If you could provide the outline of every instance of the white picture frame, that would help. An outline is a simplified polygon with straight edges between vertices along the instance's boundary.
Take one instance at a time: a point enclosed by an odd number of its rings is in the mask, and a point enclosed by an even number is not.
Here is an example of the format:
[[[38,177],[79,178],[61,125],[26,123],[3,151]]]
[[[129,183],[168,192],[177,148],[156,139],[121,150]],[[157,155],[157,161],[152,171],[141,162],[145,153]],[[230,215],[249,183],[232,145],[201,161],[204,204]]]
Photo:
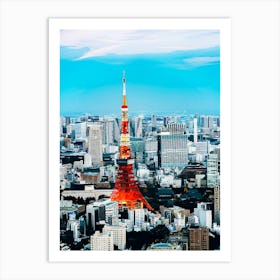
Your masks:
[[[279,183],[279,95],[279,1],[254,1],[166,1],[101,2],[89,1],[25,1],[2,0],[0,4],[1,10],[1,135],[1,226],[0,279],[93,279],[131,279],[131,274],[137,279],[189,279],[279,279],[279,191],[277,187]],[[231,234],[232,254],[231,262],[193,263],[189,262],[169,263],[132,262],[128,264],[124,262],[105,263],[79,262],[49,263],[48,258],[48,213],[49,209],[48,194],[48,107],[48,17],[72,18],[123,17],[140,17],[168,17],[230,17],[232,24],[232,93],[231,101],[232,117],[232,187],[231,191],[232,213],[232,230]],[[257,153],[260,143],[255,139],[258,128],[257,124],[265,126],[271,137],[265,153]],[[266,246],[262,247],[260,243],[260,236],[255,234],[257,225],[264,220],[271,230],[270,238],[266,240]],[[270,165],[262,165],[262,171],[273,175],[266,178],[265,187],[269,195],[269,201],[265,200],[262,190],[264,182],[258,179],[259,162],[270,162]],[[29,220],[25,217],[32,217],[32,230],[23,230]],[[15,159],[25,159],[15,173]],[[36,141],[29,141],[36,129]],[[254,116],[254,121],[248,126],[250,116]],[[21,219],[13,220],[19,213],[22,213]],[[19,143],[19,135],[21,149],[15,149]],[[262,204],[261,209],[255,207]],[[32,152],[32,156],[25,157]],[[36,200],[32,199],[36,193]]]
[[[49,261],[88,261],[99,262],[120,260],[128,262],[143,261],[166,261],[170,262],[187,261],[197,262],[214,261],[230,261],[230,249],[231,245],[230,230],[231,223],[230,221],[231,213],[230,205],[231,149],[231,103],[231,80],[230,66],[231,50],[230,19],[226,18],[208,19],[164,18],[123,18],[113,19],[100,18],[96,19],[49,19],[49,95],[50,99],[49,108],[49,149],[50,153],[49,162],[49,172],[50,176],[49,185]],[[220,102],[221,134],[221,196],[221,241],[220,250],[210,251],[177,251],[177,250],[162,252],[162,251],[97,251],[61,251],[59,245],[59,236],[57,233],[59,229],[59,188],[57,184],[59,181],[59,163],[58,159],[59,151],[59,118],[60,90],[59,75],[60,39],[60,34],[61,30],[149,30],[218,30],[220,35]]]

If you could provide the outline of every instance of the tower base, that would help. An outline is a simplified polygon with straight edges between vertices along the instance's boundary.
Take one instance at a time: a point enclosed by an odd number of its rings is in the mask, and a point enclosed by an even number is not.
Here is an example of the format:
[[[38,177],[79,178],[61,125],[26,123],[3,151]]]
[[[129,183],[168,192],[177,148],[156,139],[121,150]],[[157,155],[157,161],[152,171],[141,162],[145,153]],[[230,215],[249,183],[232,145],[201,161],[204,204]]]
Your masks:
[[[131,160],[118,160],[119,168],[117,177],[114,189],[110,197],[112,201],[117,201],[119,205],[119,208],[126,208],[130,209],[143,208],[143,205],[150,210],[154,210],[153,209],[144,197],[140,191],[136,180],[134,176],[133,170],[133,166]]]

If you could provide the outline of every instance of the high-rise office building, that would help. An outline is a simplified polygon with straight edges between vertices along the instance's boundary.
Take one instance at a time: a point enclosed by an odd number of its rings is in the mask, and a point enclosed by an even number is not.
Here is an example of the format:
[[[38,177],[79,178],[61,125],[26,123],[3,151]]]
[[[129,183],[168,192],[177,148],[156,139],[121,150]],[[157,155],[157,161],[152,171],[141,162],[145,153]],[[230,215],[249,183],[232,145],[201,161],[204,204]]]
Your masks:
[[[113,237],[113,244],[117,246],[119,250],[124,250],[126,246],[126,228],[125,224],[121,225],[108,225],[106,223],[103,229],[103,233],[107,234],[111,234]]]
[[[76,242],[79,238],[80,236],[80,223],[79,221],[75,221],[75,222],[72,226],[73,230],[72,228],[73,232],[73,237]]]
[[[62,117],[60,117],[60,136],[64,134],[64,130],[63,132],[65,125],[65,119]]]
[[[71,123],[67,125],[66,126],[66,132],[67,136],[72,138],[73,140],[75,137],[75,124]]]
[[[91,250],[98,251],[112,251],[114,250],[114,246],[113,235],[110,233],[101,233],[98,231],[97,231],[91,236],[90,240],[91,246]]]
[[[114,201],[110,201],[110,203],[105,204],[105,221],[110,224],[112,225],[116,225],[118,222],[118,203]]]
[[[88,146],[88,152],[91,157],[92,164],[101,165],[102,159],[102,125],[98,124],[94,124],[90,126],[89,127]]]
[[[130,222],[128,227],[128,231],[133,231],[134,227],[135,215],[134,209],[128,209],[128,218],[129,222]]]
[[[194,144],[196,148],[196,152],[195,152],[197,156],[197,157],[201,157],[203,161],[205,159],[208,153],[209,147],[209,141],[200,141],[202,142],[197,142]]]
[[[185,124],[171,123],[170,124],[166,124],[168,125],[164,128],[164,131],[170,132],[171,135],[175,135],[177,134],[181,135],[186,134],[186,126]]]
[[[90,228],[94,231],[95,230],[98,214],[98,207],[97,207],[92,204],[88,204],[86,207],[86,222],[88,227]]]
[[[197,143],[198,135],[198,129],[197,122],[197,118],[194,118],[193,121],[193,127],[194,139],[194,143]]]
[[[218,163],[218,155],[213,153],[211,153],[208,155],[207,164],[207,187],[212,188],[213,188],[217,185],[219,185],[219,180]]]
[[[159,162],[160,167],[165,168],[184,168],[188,163],[188,154],[187,139],[187,135],[185,134],[177,134],[173,135],[168,132],[164,132],[159,135],[159,150],[158,148],[159,155]]]
[[[203,115],[201,116],[200,117],[200,127],[206,129],[204,128],[208,128],[208,116]]]
[[[100,210],[100,214],[103,213],[102,215],[102,219],[106,221],[106,223],[111,224],[109,225],[114,225],[118,224],[118,213],[119,215],[118,207],[118,203],[109,199],[100,200],[102,201],[97,201],[93,203],[93,204],[94,207],[98,207]],[[100,209],[105,209],[103,210]]]
[[[86,122],[76,122],[75,124],[74,122],[75,137],[76,139],[83,138],[83,139],[86,138],[86,134],[87,128]]]
[[[188,246],[189,250],[209,250],[209,229],[207,228],[200,228],[196,227],[192,228],[192,226],[189,230]]]
[[[65,125],[68,126],[66,125],[70,124],[71,120],[69,116],[65,117]]]
[[[142,163],[144,162],[144,158],[145,144],[143,138],[131,138],[131,149],[132,157],[135,159],[136,163]]]
[[[103,128],[102,143],[107,145],[115,143],[114,142],[114,119],[105,119],[103,122]]]
[[[135,214],[134,212],[135,216],[135,227],[139,229],[140,231],[142,228],[142,226],[145,221],[145,209],[136,209],[134,210]]]
[[[218,224],[219,226],[220,224],[220,186],[218,185],[214,187],[214,222]]]
[[[149,165],[149,164],[154,163],[156,168],[157,166],[158,168],[158,141],[157,137],[153,136],[152,136],[145,139],[145,151],[144,155],[145,159],[145,163]]]
[[[208,116],[208,126],[211,130],[213,128],[214,124],[214,120],[213,116]]]
[[[135,123],[134,119],[129,119],[129,128],[128,129],[130,136],[135,137]]]
[[[135,126],[134,130],[135,134],[135,137],[142,137],[142,128],[143,130],[142,123],[143,117],[141,116],[139,116],[135,118],[134,121]]]
[[[218,116],[216,121],[217,123],[217,127],[220,127],[220,117]]]
[[[151,122],[152,130],[156,130],[157,126],[157,119],[156,115],[152,115],[151,120]]]
[[[212,212],[211,210],[207,208],[208,204],[203,202],[199,203],[197,203],[197,208],[194,208],[194,215],[196,215],[197,216],[199,220],[199,224],[201,227],[205,227],[210,228],[212,227]]]
[[[121,124],[119,119],[118,118],[114,118],[114,142],[117,142],[115,143],[119,142],[120,138],[120,126]]]
[[[86,222],[84,218],[84,216],[82,216],[79,218],[80,228],[80,232],[82,236],[86,236]]]
[[[71,230],[73,233],[73,237],[76,242],[79,239],[80,235],[80,222],[77,220],[71,219],[71,217],[68,221],[66,230]]]

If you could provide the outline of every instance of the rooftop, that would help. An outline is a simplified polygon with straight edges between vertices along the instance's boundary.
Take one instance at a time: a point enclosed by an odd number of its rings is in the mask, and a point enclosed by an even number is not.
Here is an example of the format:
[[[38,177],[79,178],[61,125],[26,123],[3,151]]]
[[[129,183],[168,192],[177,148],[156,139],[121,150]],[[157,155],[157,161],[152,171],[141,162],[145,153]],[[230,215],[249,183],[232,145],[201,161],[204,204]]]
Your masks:
[[[151,245],[151,248],[154,249],[164,249],[162,248],[171,249],[172,247],[173,246],[169,243],[159,243]]]

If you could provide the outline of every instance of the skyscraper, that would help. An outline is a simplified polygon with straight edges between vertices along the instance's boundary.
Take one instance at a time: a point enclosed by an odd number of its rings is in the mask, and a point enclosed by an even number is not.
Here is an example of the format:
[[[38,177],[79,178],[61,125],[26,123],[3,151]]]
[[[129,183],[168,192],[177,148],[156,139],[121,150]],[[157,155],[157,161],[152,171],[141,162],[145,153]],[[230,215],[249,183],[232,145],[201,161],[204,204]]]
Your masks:
[[[120,138],[121,123],[119,119],[118,118],[114,118],[114,140],[115,142],[119,142]]]
[[[156,168],[157,166],[158,168],[158,141],[156,136],[152,136],[145,139],[145,155],[144,153],[145,159],[145,163],[148,164],[154,163]]]
[[[220,224],[220,186],[218,185],[214,187],[214,222],[218,224],[219,226]]]
[[[144,155],[145,145],[143,138],[131,138],[131,150],[134,160],[135,158],[136,163],[143,163],[144,159]]]
[[[211,130],[213,127],[214,123],[213,118],[214,120],[213,116],[208,116],[208,126]]]
[[[77,122],[74,124],[75,136],[76,139],[81,138],[86,138],[86,122]]]
[[[217,185],[219,185],[219,180],[218,163],[218,155],[213,153],[211,153],[208,155],[207,164],[207,187],[212,188],[213,188]]]
[[[67,136],[72,138],[73,140],[75,137],[75,124],[71,123],[67,125],[66,126],[66,134]]]
[[[198,118],[194,118],[193,121],[193,125],[194,139],[194,143],[197,143],[198,135],[197,119]]]
[[[194,144],[196,148],[196,153],[197,157],[201,157],[201,158],[203,161],[206,157],[208,153],[209,149],[209,141],[199,141]]]
[[[198,217],[199,221],[199,225],[202,227],[212,228],[212,211],[208,209],[207,208],[207,203],[201,202],[202,203],[197,203],[197,208],[194,208],[194,214]]]
[[[80,235],[80,222],[77,220],[71,219],[71,217],[68,221],[66,230],[71,230],[73,233],[73,237],[76,242],[79,239]]]
[[[168,123],[165,129],[166,131],[170,132],[171,135],[181,135],[186,134],[186,126],[185,124],[171,123],[169,125]]]
[[[118,203],[110,200],[111,199],[103,199],[100,201],[95,202],[92,204],[96,207],[98,207],[99,211],[99,217],[106,221],[106,223],[111,224],[109,225],[114,225],[118,223],[118,213],[119,215],[118,208]],[[102,214],[101,216],[101,212],[102,212]],[[102,209],[102,211],[101,210],[100,209]]]
[[[159,150],[158,148],[160,162],[159,160],[159,162],[161,167],[164,168],[184,168],[188,163],[188,156],[187,139],[187,135],[185,134],[177,134],[173,135],[168,132],[162,132],[159,136]]]
[[[135,121],[135,137],[142,137],[142,116],[137,116],[139,117],[136,117],[134,121]]]
[[[134,227],[135,215],[134,209],[129,209],[128,212],[128,219],[130,223],[129,224],[128,229],[129,227],[128,231],[133,231]]]
[[[152,131],[156,131],[157,127],[157,119],[156,115],[152,115],[151,122]]]
[[[105,119],[103,123],[103,144],[113,144],[114,142],[114,119]]]
[[[92,164],[101,165],[102,159],[102,125],[98,124],[94,124],[89,126],[88,146],[88,152],[91,157]]]
[[[208,128],[208,117],[204,115],[200,116],[200,126],[203,130],[204,129]]]
[[[86,207],[86,218],[87,226],[94,231],[95,231],[95,225],[97,221],[96,222],[96,217],[98,217],[98,207],[97,207],[92,204],[88,204]]]
[[[142,227],[143,222],[144,224],[145,218],[145,209],[136,209],[134,210],[135,212],[135,227],[139,228],[140,231]]]

